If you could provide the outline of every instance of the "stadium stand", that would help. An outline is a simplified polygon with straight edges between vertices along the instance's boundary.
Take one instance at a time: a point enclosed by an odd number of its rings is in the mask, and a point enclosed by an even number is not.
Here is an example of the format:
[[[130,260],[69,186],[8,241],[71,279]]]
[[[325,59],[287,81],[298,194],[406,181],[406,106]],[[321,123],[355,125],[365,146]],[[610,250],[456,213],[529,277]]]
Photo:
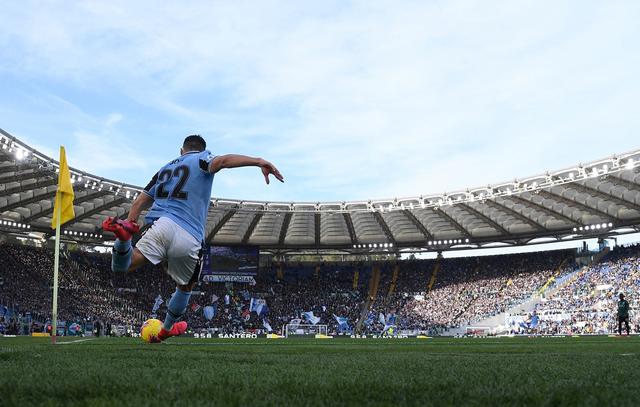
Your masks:
[[[340,330],[334,315],[348,318],[351,329],[359,325],[362,333],[382,333],[390,315],[395,317],[395,329],[435,334],[500,313],[526,300],[553,277],[559,278],[576,270],[574,250],[537,253],[451,259],[417,260],[377,263],[348,262],[315,264],[307,263],[287,263],[283,276],[279,277],[276,263],[260,271],[256,284],[201,284],[186,318],[194,329],[228,332],[264,331],[268,325],[279,333],[290,320],[305,320],[304,313],[310,311],[334,333]],[[109,269],[109,256],[80,251],[65,252],[61,270],[60,318],[69,326],[74,323],[93,330],[98,326],[120,327],[119,333],[133,330],[151,315],[155,299],[160,295],[165,301],[172,290],[171,281],[160,268],[148,268],[129,275],[114,274]],[[598,264],[580,269],[569,282],[551,297],[542,301],[536,312],[541,320],[537,333],[552,334],[581,333],[612,333],[615,327],[615,298],[619,291],[627,291],[633,310],[638,306],[634,294],[640,286],[640,248],[635,247],[615,249]],[[20,329],[20,333],[46,329],[50,306],[51,252],[45,249],[21,245],[1,244],[0,257],[5,265],[0,298],[3,308],[1,321],[5,331]],[[252,299],[264,299],[267,306],[261,316],[248,308]],[[215,315],[209,321],[205,316],[204,308],[214,305]],[[634,332],[638,329],[638,317],[631,320]],[[375,293],[371,289],[377,274],[379,279]],[[29,316],[30,326],[25,326],[25,316]],[[437,276],[429,289],[436,268]]]
[[[282,253],[348,255],[361,260],[330,263],[267,263],[260,271],[254,285],[237,283],[200,284],[186,318],[193,328],[229,331],[270,330],[279,331],[293,320],[304,322],[317,318],[333,332],[384,332],[386,328],[438,334],[509,312],[532,297],[538,298],[535,315],[511,314],[512,331],[544,333],[610,332],[616,291],[626,291],[633,310],[636,306],[638,249],[616,249],[604,259],[576,272],[575,253],[563,251],[503,256],[429,260],[375,261],[371,258],[398,258],[401,250],[442,251],[529,244],[544,238],[546,242],[605,238],[638,231],[640,219],[640,150],[538,175],[450,193],[423,195],[411,198],[346,202],[288,203],[212,198],[206,233],[207,244],[257,246],[262,254],[283,262]],[[115,275],[109,271],[110,256],[93,252],[94,247],[107,245],[110,238],[99,225],[106,216],[125,216],[141,188],[71,168],[76,218],[64,226],[62,236],[66,249],[61,264],[59,317],[69,324],[81,324],[85,331],[111,332],[114,326],[119,334],[134,331],[151,314],[164,315],[163,305],[174,286],[161,268],[148,267],[133,275]],[[0,282],[0,331],[23,332],[47,329],[52,292],[51,218],[55,191],[57,161],[39,152],[0,128],[0,228],[2,272]],[[519,325],[532,318],[536,320],[535,328]],[[638,320],[632,311],[632,323],[637,331]],[[546,299],[542,287],[553,288]]]
[[[613,251],[600,262],[590,267],[585,267],[573,276],[571,280],[552,296],[542,302],[535,310],[535,314],[540,322],[534,331],[541,334],[606,334],[616,332],[617,327],[616,316],[616,306],[619,293],[625,293],[632,309],[637,310],[639,305],[637,294],[640,288],[640,245],[626,247],[621,247]],[[638,332],[640,328],[640,318],[637,313],[631,312],[630,323],[634,332]]]

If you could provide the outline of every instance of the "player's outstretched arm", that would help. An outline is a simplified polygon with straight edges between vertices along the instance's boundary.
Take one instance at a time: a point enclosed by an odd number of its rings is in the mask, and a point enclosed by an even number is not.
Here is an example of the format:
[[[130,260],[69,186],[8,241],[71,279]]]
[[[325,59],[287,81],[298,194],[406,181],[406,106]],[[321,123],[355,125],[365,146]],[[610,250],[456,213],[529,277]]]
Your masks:
[[[139,217],[142,211],[152,206],[154,199],[149,195],[145,193],[140,193],[138,197],[134,201],[129,212],[127,220],[132,221],[137,223]]]
[[[269,184],[269,175],[272,175],[281,182],[285,182],[283,176],[273,164],[261,158],[252,157],[234,154],[230,154],[228,155],[218,156],[210,162],[209,171],[214,174],[223,169],[228,168],[226,169],[251,166],[260,167],[267,184]]]

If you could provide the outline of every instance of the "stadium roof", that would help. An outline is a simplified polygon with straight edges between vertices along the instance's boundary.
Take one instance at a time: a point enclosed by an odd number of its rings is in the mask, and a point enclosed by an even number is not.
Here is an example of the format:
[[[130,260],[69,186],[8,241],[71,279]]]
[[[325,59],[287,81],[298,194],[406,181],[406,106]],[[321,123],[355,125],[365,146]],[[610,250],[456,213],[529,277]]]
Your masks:
[[[207,242],[223,245],[256,245],[265,250],[343,250],[351,252],[391,252],[407,248],[436,250],[486,247],[496,243],[519,245],[545,238],[558,241],[640,231],[640,150],[561,170],[461,191],[404,198],[370,200],[350,202],[273,202],[243,201],[212,198],[206,232]],[[42,154],[0,129],[0,230],[11,233],[39,233],[49,237],[56,183],[58,161]],[[99,243],[104,241],[100,224],[108,216],[125,217],[141,188],[72,169],[72,178],[76,195],[75,206],[76,218],[63,227],[65,239]]]

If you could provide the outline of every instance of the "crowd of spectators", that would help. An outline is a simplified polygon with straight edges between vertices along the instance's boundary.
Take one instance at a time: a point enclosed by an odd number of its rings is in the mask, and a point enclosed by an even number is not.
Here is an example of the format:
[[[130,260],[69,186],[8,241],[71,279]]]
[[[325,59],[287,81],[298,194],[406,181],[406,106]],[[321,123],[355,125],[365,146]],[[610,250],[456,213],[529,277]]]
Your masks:
[[[425,295],[412,298],[405,303],[400,315],[407,327],[423,330],[435,329],[440,331],[466,324],[471,324],[503,312],[523,302],[544,286],[553,277],[568,273],[575,267],[571,251],[555,251],[555,252],[509,255],[441,260],[438,265],[437,277],[431,290]]]
[[[384,262],[273,263],[261,268],[253,283],[200,283],[194,291],[191,303],[184,317],[192,328],[230,333],[259,330],[280,332],[292,321],[308,322],[308,311],[332,332],[343,330],[335,317],[347,318],[350,329],[365,333],[380,333],[391,323],[399,330],[411,330],[434,334],[497,315],[529,299],[548,283],[576,271],[575,252],[569,251],[448,259],[388,261]],[[146,267],[134,273],[118,274],[110,271],[110,255],[77,251],[64,251],[60,271],[59,320],[107,327],[123,326],[139,327],[145,319],[158,315],[161,320],[175,285],[161,267]],[[619,291],[636,291],[640,286],[638,251],[636,247],[615,250],[601,263],[574,273],[571,281],[544,302],[537,312],[540,318],[540,333],[583,332],[611,332],[614,318],[616,296]],[[0,311],[4,308],[11,312],[0,312],[0,331],[10,332],[27,313],[34,326],[46,326],[50,321],[53,256],[51,250],[23,245],[0,244],[1,273],[0,280]],[[253,299],[266,304],[260,315],[249,307]],[[638,327],[637,316],[632,312],[632,326]],[[636,308],[635,297],[629,296],[631,307]]]
[[[609,334],[617,332],[617,305],[619,293],[624,293],[632,310],[637,310],[639,305],[638,294],[640,287],[640,244],[627,247],[618,247],[611,251],[601,262],[581,269],[560,289],[551,296],[541,302],[535,311],[539,323],[534,332],[542,334],[566,335],[575,334]],[[634,332],[640,332],[640,315],[636,312],[630,312],[630,324]]]

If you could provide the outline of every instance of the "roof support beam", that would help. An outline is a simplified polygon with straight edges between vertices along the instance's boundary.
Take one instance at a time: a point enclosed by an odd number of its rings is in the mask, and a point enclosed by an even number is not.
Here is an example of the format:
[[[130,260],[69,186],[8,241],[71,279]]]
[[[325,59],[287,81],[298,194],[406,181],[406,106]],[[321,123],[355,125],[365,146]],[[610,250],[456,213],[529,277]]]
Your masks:
[[[455,220],[450,216],[441,208],[436,208],[432,209],[435,213],[442,217],[447,221],[457,230],[464,236],[467,238],[472,238],[471,234]]]
[[[121,197],[111,201],[103,204],[83,213],[82,215],[77,216],[63,226],[67,228],[74,224],[82,222],[83,220],[91,217],[102,212],[102,211],[110,209],[110,208],[118,206],[127,201],[128,199],[124,197]]]
[[[593,208],[587,205],[565,197],[557,193],[552,192],[548,190],[541,189],[537,193],[550,199],[562,202],[570,206],[574,206],[579,208],[583,211],[599,217],[611,221],[617,221],[618,219],[611,215],[596,208]]]
[[[263,215],[263,212],[261,212],[256,214],[252,220],[251,225],[250,223],[249,227],[245,233],[241,242],[242,245],[247,245],[248,242],[253,232],[261,219]]]
[[[488,199],[483,202],[501,211],[505,212],[518,219],[524,223],[529,225],[535,229],[539,231],[544,232],[549,231],[541,224],[536,222],[522,214],[510,208],[491,199]]]
[[[602,198],[613,202],[621,206],[627,207],[628,209],[632,209],[640,212],[640,206],[634,202],[608,194],[596,189],[583,184],[573,183],[568,186],[577,190],[584,193]],[[637,187],[640,189],[640,186]]]
[[[374,211],[373,213],[376,220],[382,229],[388,240],[392,243],[394,247],[397,247],[397,243],[388,225],[382,216],[379,211]]]
[[[510,232],[503,227],[498,223],[486,215],[469,205],[465,203],[460,203],[462,204],[457,204],[465,210],[469,212],[473,215],[481,219],[490,226],[500,233],[505,236],[509,236]]]
[[[291,212],[287,212],[285,215],[282,226],[280,231],[278,243],[281,246],[283,246],[285,241],[286,235],[293,215]]]
[[[215,236],[229,219],[234,216],[237,211],[236,209],[232,209],[227,212],[223,216],[220,221],[216,224],[207,237],[206,242],[206,243],[210,243],[213,239]]]
[[[92,194],[88,194],[82,197],[74,199],[74,206],[77,206],[82,203],[93,200],[93,199],[104,196],[110,193],[107,191],[99,191]],[[54,210],[54,204],[48,209],[31,215],[31,216],[24,218],[22,222],[28,224],[36,219],[52,215]]]
[[[10,188],[0,192],[0,196],[6,196],[31,190],[51,186],[57,184],[57,180],[52,178],[51,179],[41,180],[35,182],[27,185],[23,185],[16,187]]]
[[[315,219],[315,243],[319,248],[321,241],[321,215],[320,213],[316,213],[314,217]]]
[[[570,225],[575,226],[582,226],[581,222],[575,220],[561,213],[555,211],[541,204],[539,204],[531,200],[529,200],[517,195],[512,195],[508,197],[511,201],[532,207],[556,219],[562,220]]]
[[[358,244],[358,240],[350,213],[344,211],[343,216],[348,230],[352,245],[356,245]]]
[[[420,222],[414,214],[409,210],[404,209],[402,212],[420,231],[424,236],[426,240],[430,241],[434,240],[433,236],[427,230],[425,225]]]

